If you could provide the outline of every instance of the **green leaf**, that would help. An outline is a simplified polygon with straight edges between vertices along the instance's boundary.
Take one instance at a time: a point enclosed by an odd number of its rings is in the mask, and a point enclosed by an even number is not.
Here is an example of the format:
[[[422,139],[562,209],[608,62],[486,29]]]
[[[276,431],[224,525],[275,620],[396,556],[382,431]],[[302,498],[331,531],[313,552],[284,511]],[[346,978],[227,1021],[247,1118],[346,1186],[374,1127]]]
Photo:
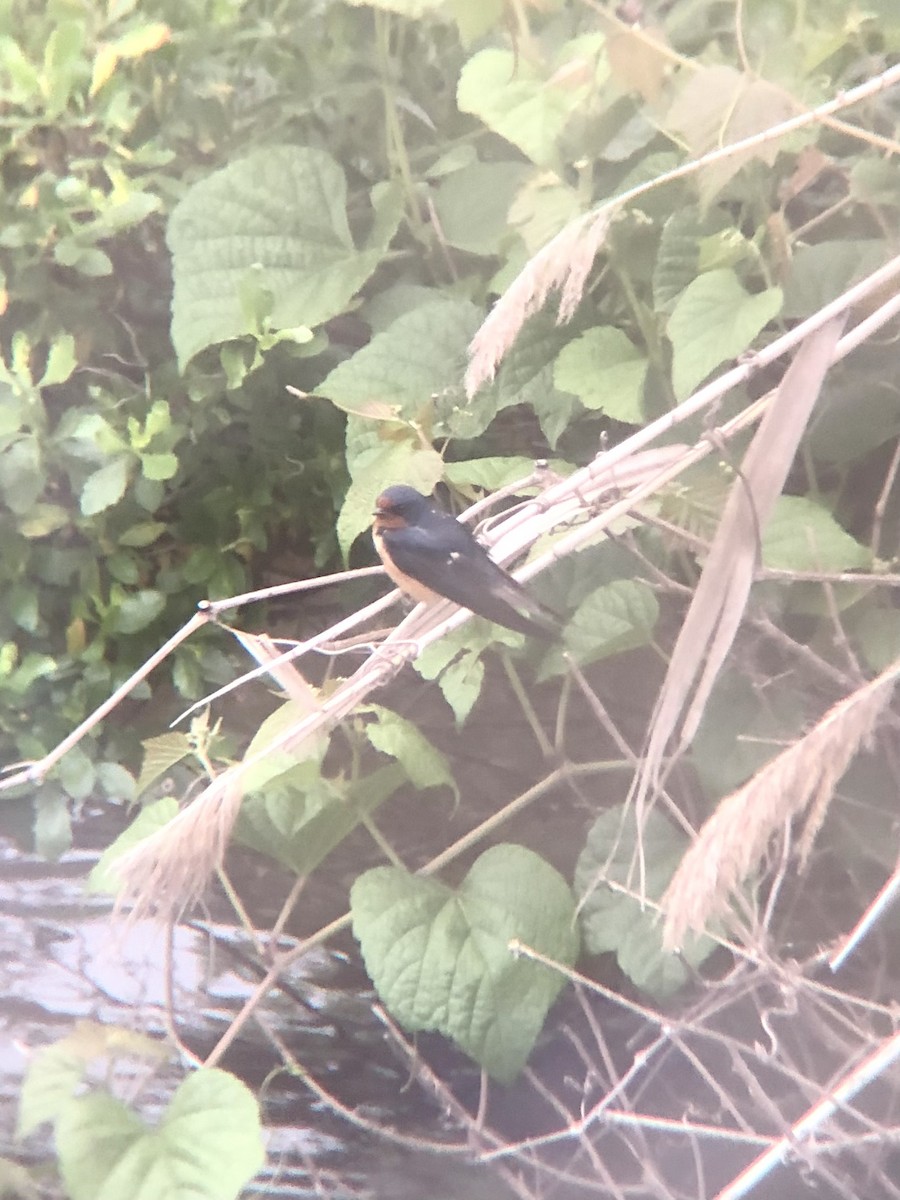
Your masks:
[[[689,844],[686,835],[672,825],[656,808],[647,813],[638,834],[633,808],[618,805],[601,814],[592,827],[576,867],[575,890],[580,897],[581,917],[585,944],[590,953],[615,952],[621,968],[638,988],[662,1000],[676,991],[690,978],[690,968],[697,968],[717,945],[711,937],[688,938],[684,949],[676,954],[662,951],[662,932],[657,910],[641,902],[640,854],[644,865],[644,894],[647,901],[659,901]]]
[[[45,115],[49,121],[58,116],[67,105],[79,72],[87,78],[86,64],[82,56],[85,37],[85,26],[82,20],[62,20],[55,24],[47,40],[44,55],[43,74],[47,99]]]
[[[148,521],[138,523],[131,526],[118,536],[118,544],[123,547],[138,548],[143,548],[152,544],[167,530],[168,526],[164,522]]]
[[[71,335],[65,334],[55,340],[51,346],[43,375],[39,382],[38,386],[42,387],[61,384],[69,379],[77,364],[75,353],[75,341]]]
[[[444,479],[456,487],[466,489],[476,487],[492,492],[526,478],[534,472],[534,459],[511,455],[495,457],[470,459],[464,461],[446,464],[444,471]],[[566,466],[560,459],[553,463],[553,469],[566,470]]]
[[[783,315],[787,318],[804,318],[830,302],[881,265],[890,254],[884,240],[872,238],[848,238],[837,241],[826,241],[811,245],[800,245],[792,255],[784,289],[785,295]]]
[[[143,807],[133,822],[103,852],[88,876],[87,887],[89,891],[116,894],[121,890],[122,880],[117,869],[118,860],[128,851],[156,833],[175,818],[179,811],[178,801],[173,797],[166,797]],[[142,790],[139,780],[138,791]]]
[[[123,455],[114,459],[93,473],[86,481],[82,490],[80,507],[83,516],[93,516],[115,505],[123,496],[128,483],[130,464],[132,460],[130,455]]]
[[[831,513],[811,499],[799,496],[781,496],[763,533],[762,559],[764,566],[781,570],[839,572],[871,565],[871,552],[840,526]]]
[[[7,75],[11,89],[10,100],[14,103],[24,103],[41,94],[41,79],[38,70],[23,52],[19,44],[10,37],[5,35],[0,38],[0,69]]]
[[[112,237],[124,230],[139,224],[152,214],[162,209],[162,202],[159,196],[146,192],[135,191],[120,198],[99,213],[93,231],[95,236]]]
[[[114,631],[121,634],[132,634],[144,629],[155,621],[166,607],[166,596],[157,590],[148,588],[139,590],[125,597],[119,606],[113,624]]]
[[[40,446],[36,437],[30,435],[17,439],[0,454],[0,490],[7,505],[14,514],[29,514],[44,490],[46,482]]]
[[[568,622],[565,631],[566,648],[582,665],[647,643],[651,640],[658,616],[658,603],[654,593],[645,583],[629,580],[617,580],[599,587],[582,601]]]
[[[677,299],[689,284],[699,276],[700,241],[705,223],[695,207],[687,205],[678,209],[668,217],[663,227],[653,273],[653,290],[654,310],[659,313],[670,313]]]
[[[73,1200],[160,1200],[233,1200],[264,1162],[258,1104],[250,1090],[232,1075],[220,1070],[202,1069],[188,1077],[177,1090],[156,1129],[147,1128],[136,1115],[107,1093],[99,1092],[77,1099],[66,1108],[57,1125],[57,1145],[63,1178]]]
[[[434,204],[443,237],[451,246],[479,255],[495,255],[500,253],[501,244],[510,238],[509,214],[510,206],[523,182],[534,170],[525,163],[513,161],[481,162],[477,161],[445,177],[435,191]]]
[[[749,348],[764,326],[777,315],[782,305],[782,294],[780,288],[771,288],[754,295],[747,294],[733,269],[719,269],[700,276],[683,291],[669,319],[668,332],[673,348],[673,383],[677,399],[682,400],[719,365],[735,358]]]
[[[447,9],[451,12],[456,23],[462,44],[467,47],[484,35],[496,28],[503,19],[504,11],[503,0],[445,0]]]
[[[354,933],[360,942],[366,967],[380,996],[397,1020],[409,1031],[436,1030],[448,1036],[497,1080],[510,1081],[524,1067],[548,1010],[565,982],[564,976],[509,950],[514,939],[570,967],[579,953],[572,896],[562,876],[542,858],[522,846],[496,845],[481,855],[456,891],[435,880],[413,876],[398,868],[382,867],[366,872],[353,884],[351,899]]]
[[[880,672],[884,670],[900,656],[900,611],[892,607],[867,607],[860,612],[852,627],[853,637],[858,643],[867,664],[873,672]]]
[[[171,1053],[165,1043],[127,1029],[80,1020],[70,1034],[37,1052],[29,1063],[20,1094],[17,1132],[19,1137],[26,1137],[43,1122],[54,1122],[67,1108],[89,1065],[97,1060],[114,1056],[127,1056],[153,1062],[165,1061]]]
[[[93,763],[89,756],[79,747],[75,746],[61,759],[58,770],[59,780],[68,796],[77,801],[83,801],[90,795],[95,785],[96,777]]]
[[[142,473],[148,480],[164,481],[173,478],[177,472],[179,464],[176,456],[171,453],[145,453],[140,455]]]
[[[376,717],[376,722],[366,726],[366,736],[375,749],[394,758],[402,765],[414,787],[421,790],[433,787],[448,786],[458,800],[458,790],[446,757],[429,742],[416,725],[391,710],[378,706],[368,706],[366,710]]]
[[[853,165],[849,174],[851,195],[862,203],[897,208],[900,203],[900,176],[896,162],[888,158],[877,157],[873,155],[859,158]]]
[[[257,790],[244,796],[235,832],[241,842],[280,863],[302,877],[312,872],[350,832],[405,782],[405,771],[396,763],[370,773],[352,786],[323,777],[318,762],[292,763],[289,755],[275,753],[268,761],[270,772],[268,779],[258,779]]]
[[[483,685],[485,672],[482,652],[487,642],[482,640],[473,645],[472,638],[477,623],[471,622],[462,630],[457,630],[428,647],[414,662],[414,669],[426,680],[438,679],[438,683],[445,700],[451,708],[458,726],[462,726],[478,699]]]
[[[140,774],[136,786],[136,794],[141,795],[158,779],[179,762],[190,755],[192,751],[192,741],[185,733],[171,732],[166,734],[147,739],[143,743],[143,757]]]
[[[710,701],[706,705],[703,719],[690,747],[690,762],[707,797],[715,801],[742,785],[794,737],[800,736],[807,714],[807,699],[797,687],[786,686],[772,692],[761,705],[757,686],[738,668],[733,669],[726,665],[716,682]]]
[[[649,363],[622,331],[611,327],[598,327],[588,331],[562,349],[555,364],[554,381],[557,389],[575,394],[586,408],[600,410],[610,417],[623,422],[639,424],[645,419],[642,405],[644,383]]]
[[[173,258],[174,284],[172,334],[181,368],[203,348],[253,332],[241,307],[240,282],[258,266],[259,283],[272,293],[272,309],[269,322],[273,328],[315,327],[343,311],[380,261],[396,229],[401,210],[399,197],[392,189],[373,190],[374,221],[368,242],[358,249],[350,233],[346,209],[346,180],[341,166],[323,150],[311,147],[264,147],[218,171],[193,186],[171,214],[167,235]]]
[[[54,788],[44,787],[35,803],[34,830],[34,842],[37,853],[46,859],[57,859],[70,849],[72,842],[70,803],[68,796]]]
[[[58,505],[39,502],[32,507],[27,516],[19,522],[19,531],[24,537],[32,539],[42,538],[68,525],[70,521],[70,514],[66,509]]]
[[[93,1043],[88,1054],[80,1045],[73,1034],[66,1038],[41,1050],[30,1063],[21,1089],[17,1132],[19,1137],[26,1137],[45,1121],[55,1121],[70,1101],[85,1072],[87,1064],[97,1051]]]
[[[113,271],[113,263],[109,256],[96,246],[86,244],[76,235],[62,237],[54,247],[54,259],[61,265],[72,269],[88,277],[97,278],[111,275]]]
[[[308,716],[314,708],[314,696],[310,695],[308,703],[297,700],[287,700],[271,713],[257,729],[243,756],[245,762],[260,754],[264,754],[279,737]],[[270,751],[273,758],[279,756],[292,768],[302,761],[314,760],[316,764],[320,764],[328,745],[328,734],[320,732],[315,737],[304,739],[301,747],[288,753],[281,750]],[[264,758],[259,764],[246,768],[243,778],[247,791],[260,787],[274,773],[282,773],[283,765],[274,772],[267,769]]]
[[[456,90],[459,110],[477,115],[487,127],[520,149],[539,166],[559,166],[559,139],[572,113],[581,108],[596,82],[597,57],[603,35],[593,35],[563,49],[559,70],[550,78],[533,64],[531,59],[506,50],[486,49],[475,54],[463,67]],[[565,78],[566,67],[574,68]]]
[[[387,329],[330,372],[316,390],[346,412],[372,419],[391,418],[413,420],[425,410],[431,396],[445,393],[449,382],[460,378],[465,365],[467,347],[483,317],[481,310],[470,301],[447,297],[427,302],[397,318]],[[466,404],[464,394],[460,388],[454,397],[461,408]],[[471,430],[473,436],[481,432],[483,427]]]
[[[105,761],[98,764],[96,770],[97,780],[101,785],[106,796],[116,801],[132,803],[137,795],[135,778],[127,769],[118,762]]]
[[[370,451],[349,462],[352,480],[344,499],[336,528],[339,544],[345,556],[358,535],[371,526],[375,500],[384,489],[394,483],[403,482],[428,495],[443,475],[443,460],[436,450],[422,448],[418,440],[409,440],[381,443]]]

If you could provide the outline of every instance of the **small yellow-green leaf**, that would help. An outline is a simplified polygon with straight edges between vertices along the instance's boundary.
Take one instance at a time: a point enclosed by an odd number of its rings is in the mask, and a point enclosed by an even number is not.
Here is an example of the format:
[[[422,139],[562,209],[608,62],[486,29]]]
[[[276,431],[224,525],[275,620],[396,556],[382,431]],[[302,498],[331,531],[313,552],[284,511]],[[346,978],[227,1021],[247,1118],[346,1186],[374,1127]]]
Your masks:
[[[178,472],[178,459],[173,453],[145,453],[140,456],[142,473],[146,479],[161,481],[169,480]]]
[[[66,334],[56,339],[51,346],[43,375],[39,382],[38,387],[56,385],[64,382],[70,377],[76,366],[75,345],[74,336]]]

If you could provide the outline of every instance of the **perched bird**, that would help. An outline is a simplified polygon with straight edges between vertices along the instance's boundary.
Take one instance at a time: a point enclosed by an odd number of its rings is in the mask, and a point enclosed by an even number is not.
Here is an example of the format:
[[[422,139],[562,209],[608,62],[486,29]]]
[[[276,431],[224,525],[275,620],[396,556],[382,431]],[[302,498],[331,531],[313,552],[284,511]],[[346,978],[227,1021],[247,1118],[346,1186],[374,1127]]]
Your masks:
[[[554,639],[560,632],[559,618],[530,595],[516,580],[492,560],[467,527],[445,512],[435,507],[428,498],[409,486],[396,484],[386,489],[377,499],[373,525],[373,541],[388,574],[402,591],[418,601],[428,603],[444,597],[498,624],[531,636]]]

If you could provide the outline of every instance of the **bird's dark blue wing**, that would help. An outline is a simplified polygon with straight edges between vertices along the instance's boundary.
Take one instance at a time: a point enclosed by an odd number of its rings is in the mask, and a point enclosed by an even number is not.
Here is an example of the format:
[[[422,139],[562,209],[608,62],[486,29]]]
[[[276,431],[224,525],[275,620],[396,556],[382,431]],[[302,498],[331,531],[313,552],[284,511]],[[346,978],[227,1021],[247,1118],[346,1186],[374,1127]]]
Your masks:
[[[383,531],[382,538],[396,570],[435,592],[488,619],[527,634],[546,637],[556,632],[558,624],[554,617],[527,593],[517,582],[495,563],[467,529],[451,517],[427,524]]]

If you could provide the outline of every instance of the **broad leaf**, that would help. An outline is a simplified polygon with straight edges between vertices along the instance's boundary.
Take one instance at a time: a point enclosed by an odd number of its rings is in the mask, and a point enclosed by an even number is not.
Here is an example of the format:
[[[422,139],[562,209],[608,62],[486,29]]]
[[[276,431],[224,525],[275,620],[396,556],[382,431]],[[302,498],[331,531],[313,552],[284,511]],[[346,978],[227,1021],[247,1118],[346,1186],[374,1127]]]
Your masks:
[[[872,238],[849,238],[836,241],[827,241],[809,245],[800,245],[792,255],[785,283],[784,317],[805,318],[836,298],[848,288],[872,272],[889,257],[890,251],[883,240]]]
[[[413,665],[415,670],[426,680],[437,679],[444,698],[452,710],[458,726],[462,726],[480,695],[484,679],[484,663],[481,655],[487,641],[473,641],[473,636],[477,637],[477,623],[471,621],[464,629],[455,631],[426,648],[416,659]]]
[[[185,734],[174,731],[143,741],[143,756],[140,774],[136,786],[136,793],[140,795],[172,767],[192,753],[193,741]]]
[[[717,367],[739,355],[749,347],[766,324],[778,314],[783,301],[780,288],[770,288],[753,295],[744,290],[735,272],[728,268],[704,273],[686,288],[676,303],[668,324],[668,335],[673,347],[673,381],[676,397],[682,400]]]
[[[656,910],[641,900],[659,901],[688,845],[688,838],[655,809],[648,812],[639,833],[636,828],[634,809],[617,806],[604,812],[592,826],[576,868],[575,891],[579,895],[585,944],[590,953],[615,952],[620,966],[638,988],[662,999],[679,989],[689,977],[691,967],[699,966],[716,946],[710,937],[689,938],[680,953],[663,952],[661,923]],[[644,867],[644,897],[641,893],[641,855]]]
[[[642,406],[644,382],[648,366],[647,359],[620,330],[608,326],[589,330],[563,348],[555,364],[554,379],[557,389],[575,394],[586,408],[602,410],[605,414],[619,421],[638,424],[645,420]]]
[[[584,664],[646,644],[651,640],[658,616],[658,603],[652,590],[643,582],[620,579],[598,587],[581,602],[567,623],[565,631],[566,650]],[[565,671],[565,661],[560,661],[553,672]]]
[[[700,239],[704,231],[704,222],[695,206],[686,205],[672,213],[664,223],[653,273],[653,298],[655,311],[659,313],[670,312],[679,296],[692,281],[696,279],[699,273]]]
[[[315,760],[298,764],[288,754],[275,754],[266,763],[271,773],[270,778],[256,781],[256,790],[244,797],[234,835],[246,845],[276,860],[300,876],[308,875],[347,835],[367,814],[372,812],[406,781],[402,766],[392,764],[365,776],[353,786],[323,777],[319,764]]]
[[[765,566],[782,570],[840,572],[871,565],[871,552],[844,530],[827,510],[808,497],[796,496],[781,496],[763,534],[762,558]]]
[[[180,1085],[156,1128],[149,1128],[131,1111],[108,1093],[99,1092],[77,1099],[65,1109],[57,1125],[57,1144],[63,1177],[73,1200],[186,1200],[233,1200],[264,1162],[258,1104],[250,1089],[225,1071],[203,1069],[190,1076]]]
[[[436,190],[434,202],[443,238],[451,245],[474,254],[493,255],[500,253],[501,243],[510,239],[510,206],[523,182],[533,170],[525,163],[513,161],[485,162],[476,161],[443,179]]]
[[[127,634],[138,632],[150,625],[164,610],[167,598],[158,590],[146,588],[137,591],[125,597],[122,601],[115,616],[114,625],[116,632]]]
[[[401,211],[396,193],[383,189],[377,196],[374,224],[367,243],[358,249],[350,233],[346,212],[347,192],[343,170],[327,152],[313,147],[264,147],[218,171],[192,187],[172,213],[167,236],[173,259],[174,284],[172,334],[181,367],[206,347],[255,331],[241,303],[241,291],[251,277],[272,296],[268,322],[271,328],[314,327],[343,311],[380,261],[394,233]]]
[[[433,879],[417,877],[395,867],[376,868],[363,874],[352,887],[351,900],[354,927],[368,971],[384,1003],[408,1031],[431,1029],[449,1036],[495,1078],[508,1082],[523,1068],[548,1011],[566,979],[546,966],[514,954],[509,943],[515,939],[569,967],[579,953],[572,896],[562,876],[534,852],[515,845],[498,845],[482,854],[456,891]]]
[[[317,393],[326,397],[343,410],[365,418],[414,420],[430,407],[434,407],[439,423],[441,412],[467,405],[459,382],[465,365],[466,349],[482,318],[481,310],[469,301],[452,298],[441,298],[423,304],[399,317],[385,330],[332,371],[317,388]],[[479,423],[471,429],[471,437],[481,433],[486,423]]]
[[[116,1056],[125,1056],[156,1062],[167,1060],[170,1052],[166,1044],[130,1030],[89,1021],[80,1021],[69,1034],[37,1052],[29,1063],[20,1094],[17,1132],[19,1137],[26,1137],[43,1122],[56,1120],[70,1103],[90,1064],[98,1059]]]
[[[377,442],[372,448],[349,462],[352,478],[338,520],[336,530],[340,547],[346,556],[356,538],[371,526],[375,501],[379,494],[390,485],[402,482],[414,487],[424,494],[430,494],[443,475],[444,467],[443,460],[437,451],[422,446],[419,440],[411,437],[402,440]]]
[[[517,146],[536,163],[546,166],[559,166],[559,138],[571,114],[582,108],[596,83],[602,35],[596,34],[577,39],[563,48],[550,78],[536,67],[531,60],[510,50],[486,49],[479,52],[466,63],[459,78],[457,100],[460,110],[478,116],[489,128]]]
[[[368,706],[366,710],[378,719],[366,727],[366,736],[375,749],[396,759],[404,769],[414,787],[421,790],[434,787],[448,786],[458,800],[458,790],[446,758],[422,733],[416,725],[391,710],[378,706]]]
[[[88,478],[83,488],[81,498],[81,511],[84,516],[93,516],[116,504],[122,497],[127,486],[129,473],[129,466],[132,460],[131,455],[123,455],[102,466]]]

